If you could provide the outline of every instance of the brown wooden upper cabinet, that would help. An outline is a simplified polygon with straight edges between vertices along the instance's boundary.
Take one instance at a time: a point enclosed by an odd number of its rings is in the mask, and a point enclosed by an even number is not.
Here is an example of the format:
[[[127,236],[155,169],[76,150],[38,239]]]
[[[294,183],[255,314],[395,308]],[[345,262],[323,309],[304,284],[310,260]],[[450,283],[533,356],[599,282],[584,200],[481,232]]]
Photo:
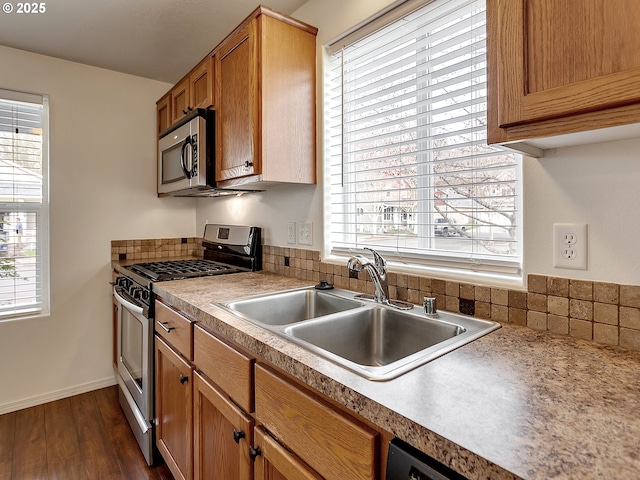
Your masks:
[[[193,109],[198,108],[208,108],[214,104],[214,90],[213,86],[214,70],[214,62],[213,57],[208,56],[199,63],[189,74],[190,105]]]
[[[170,126],[172,122],[171,109],[171,97],[170,93],[166,93],[157,103],[157,133],[158,135],[165,130]]]
[[[315,183],[316,136],[315,131],[316,37],[317,29],[288,17],[283,16],[264,7],[258,7],[245,21],[224,40],[215,52],[216,131],[216,180],[220,186],[231,186],[249,181],[266,183],[277,182],[302,183]]]
[[[640,122],[640,37],[637,33],[640,14],[640,3],[636,0],[592,0],[568,1],[546,0],[487,0],[488,70],[488,143],[504,143],[559,135]]]
[[[195,67],[178,83],[174,86],[170,92],[171,102],[171,125],[197,108],[207,108],[213,105],[214,92],[213,85],[213,58],[208,56]]]
[[[256,148],[259,143],[258,70],[256,46],[257,40],[257,21],[254,20],[230,37],[215,55],[216,63],[216,95],[219,100],[218,111],[216,177],[218,181],[250,175],[260,171],[260,159],[256,154]]]

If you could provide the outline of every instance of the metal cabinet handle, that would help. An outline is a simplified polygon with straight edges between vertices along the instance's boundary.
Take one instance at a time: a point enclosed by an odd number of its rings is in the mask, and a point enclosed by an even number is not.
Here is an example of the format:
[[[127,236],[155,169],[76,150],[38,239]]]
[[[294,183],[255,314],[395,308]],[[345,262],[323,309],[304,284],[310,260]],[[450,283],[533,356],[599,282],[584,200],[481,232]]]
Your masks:
[[[260,447],[253,448],[255,447],[251,446],[249,448],[249,455],[252,460],[255,460],[256,457],[261,455],[261,451]]]
[[[181,384],[185,384],[188,380],[189,379],[188,375],[183,375],[181,374],[179,378]]]
[[[164,322],[156,321],[156,322],[162,329],[168,333],[169,333],[176,328],[174,327],[167,327],[168,322]]]
[[[245,161],[244,163],[244,167],[247,168],[252,167],[254,163],[249,161]]]
[[[239,431],[235,429],[233,431],[233,438],[235,442],[235,443],[239,444],[240,440],[245,437],[245,433],[243,431]]]

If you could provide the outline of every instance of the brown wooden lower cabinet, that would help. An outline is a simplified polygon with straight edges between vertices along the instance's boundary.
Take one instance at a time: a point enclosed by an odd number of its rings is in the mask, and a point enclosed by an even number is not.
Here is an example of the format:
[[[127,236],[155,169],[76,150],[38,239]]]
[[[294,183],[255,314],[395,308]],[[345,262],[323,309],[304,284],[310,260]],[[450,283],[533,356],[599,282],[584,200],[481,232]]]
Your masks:
[[[383,446],[392,436],[342,409],[323,396],[265,363],[255,364],[255,358],[232,343],[200,326],[188,329],[189,323],[185,317],[184,335],[167,338],[156,335],[156,389],[157,447],[177,480],[231,479],[236,480],[309,480],[322,478],[328,480],[384,480],[383,467],[386,457]],[[178,327],[183,319],[181,313],[160,304],[169,325]],[[169,341],[174,338],[181,339],[182,350]],[[180,333],[180,328],[174,328],[171,333]]]
[[[254,420],[229,400],[228,396],[197,373],[194,374],[194,468],[195,478],[199,480],[222,479],[253,480],[253,462],[249,454],[249,447],[253,445],[253,432]]]
[[[156,336],[155,358],[156,374],[156,416],[157,420],[156,445],[176,480],[191,480],[193,476],[193,405],[192,400],[193,394],[192,387],[193,367],[160,338]]]
[[[255,368],[255,413],[257,422],[262,425],[284,445],[324,478],[340,480],[371,480],[379,478],[379,447],[380,435],[374,430],[330,405],[316,395],[294,384],[269,367],[258,363]]]
[[[255,480],[320,480],[322,478],[297,457],[288,451],[273,438],[264,431],[263,427],[256,427],[254,436],[255,438],[255,445],[254,450],[260,453],[256,456],[255,463]]]

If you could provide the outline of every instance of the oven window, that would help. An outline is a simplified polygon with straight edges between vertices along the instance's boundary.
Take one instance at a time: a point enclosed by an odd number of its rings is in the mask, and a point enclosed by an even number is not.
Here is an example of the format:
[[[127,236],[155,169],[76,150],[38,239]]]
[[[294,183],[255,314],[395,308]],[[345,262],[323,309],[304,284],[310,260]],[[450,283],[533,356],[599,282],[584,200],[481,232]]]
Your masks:
[[[162,184],[169,184],[186,178],[186,177],[181,167],[180,157],[181,155],[182,143],[178,143],[162,152]]]
[[[122,362],[139,388],[142,389],[143,359],[143,324],[127,309],[122,307],[122,315],[121,352]]]

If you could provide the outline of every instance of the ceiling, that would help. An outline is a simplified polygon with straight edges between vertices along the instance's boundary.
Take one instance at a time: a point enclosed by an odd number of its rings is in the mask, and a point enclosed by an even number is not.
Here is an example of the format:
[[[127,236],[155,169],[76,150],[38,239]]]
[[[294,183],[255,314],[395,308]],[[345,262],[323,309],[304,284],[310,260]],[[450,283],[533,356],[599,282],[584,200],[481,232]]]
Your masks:
[[[11,47],[170,83],[175,83],[210,51],[258,5],[258,0],[56,0],[45,2],[46,12],[36,14],[16,14],[17,1],[9,0],[14,7],[13,13],[0,13],[0,45]],[[269,8],[290,15],[307,0],[269,0]]]

